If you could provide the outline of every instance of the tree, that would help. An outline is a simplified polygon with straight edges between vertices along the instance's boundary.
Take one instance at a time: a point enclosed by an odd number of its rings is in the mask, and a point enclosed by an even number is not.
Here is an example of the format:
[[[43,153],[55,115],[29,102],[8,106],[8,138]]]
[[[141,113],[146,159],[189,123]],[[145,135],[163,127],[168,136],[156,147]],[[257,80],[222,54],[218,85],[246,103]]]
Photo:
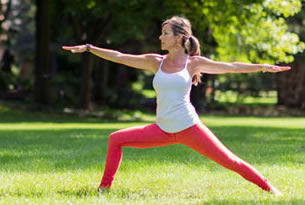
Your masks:
[[[14,98],[19,96],[22,100],[24,96],[18,91],[21,91],[20,80],[23,76],[20,78],[21,73],[24,73],[20,67],[26,67],[21,65],[26,61],[32,61],[34,54],[32,51],[34,48],[34,40],[32,40],[34,35],[34,17],[34,4],[32,0],[14,1],[8,0],[10,1],[1,1],[0,8],[0,50],[4,50],[4,54],[0,58],[2,57],[0,64],[0,70],[4,72],[0,72],[0,87],[6,90],[13,89],[16,91],[14,92],[7,93],[9,97],[13,97]],[[12,69],[14,64],[16,68],[20,68],[20,70]]]
[[[36,16],[36,55],[35,59],[36,63],[35,72],[35,79],[34,83],[35,95],[35,102],[42,104],[47,104],[50,102],[49,95],[49,89],[50,67],[50,55],[49,51],[50,33],[49,5],[49,0],[36,0],[37,11]]]
[[[104,1],[88,0],[84,1],[78,0],[68,1],[56,0],[58,9],[55,9],[58,15],[59,8],[64,8],[59,15],[65,17],[62,21],[67,22],[63,30],[67,33],[74,33],[73,37],[78,44],[89,43],[100,46],[105,47],[117,48],[122,51],[122,45],[127,43],[132,40],[137,40],[141,41],[145,40],[145,32],[149,27],[155,18],[159,19],[160,17],[156,17],[158,6],[158,1],[148,1],[144,0],[134,1],[127,1],[123,3],[119,0],[109,1]],[[90,108],[92,80],[91,78],[94,64],[95,66],[93,55],[81,55],[81,66],[80,103],[80,107],[86,109]],[[107,74],[107,68],[101,74]],[[127,75],[127,71],[121,74]],[[101,86],[106,86],[103,82]],[[99,90],[104,90],[100,86]],[[137,47],[136,43],[133,48]]]
[[[11,65],[13,61],[13,55],[12,57],[10,50],[6,47],[8,46],[1,43],[5,41],[8,42],[8,38],[9,28],[6,23],[9,17],[10,10],[11,6],[11,0],[10,1],[4,2],[0,1],[0,60],[1,58],[0,65],[0,91],[5,91],[8,89],[8,85],[10,80],[9,77],[11,73]]]
[[[291,71],[279,74],[276,77],[277,82],[278,100],[278,104],[296,108],[305,109],[305,66],[304,62],[305,54],[301,53],[295,56],[295,61],[290,64],[292,68]],[[289,30],[298,34],[303,42],[305,42],[305,25],[304,21],[305,17],[305,2],[303,1],[302,11],[295,16],[288,19]]]

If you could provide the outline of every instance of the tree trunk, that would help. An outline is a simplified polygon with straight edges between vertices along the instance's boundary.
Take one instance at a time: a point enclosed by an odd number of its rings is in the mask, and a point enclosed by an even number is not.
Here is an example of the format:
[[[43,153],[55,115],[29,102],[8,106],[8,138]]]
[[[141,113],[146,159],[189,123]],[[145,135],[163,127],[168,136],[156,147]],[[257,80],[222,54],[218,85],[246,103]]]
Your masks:
[[[50,66],[49,44],[50,34],[49,30],[50,26],[50,22],[48,4],[49,4],[48,0],[36,0],[37,11],[36,16],[36,55],[35,80],[34,85],[35,97],[35,101],[40,104],[48,104],[50,99],[49,98],[49,88]]]
[[[288,107],[292,107],[296,108],[303,109],[305,110],[305,64],[302,59],[301,57],[297,58],[296,58],[295,62],[291,65],[292,69],[288,72],[278,73],[276,77],[278,96],[278,104],[280,105],[284,105]]]
[[[105,60],[98,59],[97,62],[96,72],[95,81],[95,88],[96,86],[95,93],[95,98],[96,102],[100,105],[105,105],[106,103],[106,92],[108,83],[108,79],[109,65],[110,65],[109,61]]]
[[[91,55],[87,53],[83,53],[81,57],[81,73],[80,92],[79,107],[83,109],[91,109],[91,85],[92,84],[91,79],[91,74],[93,62],[93,59]]]
[[[118,99],[116,103],[116,105],[118,108],[122,108],[127,107],[131,92],[129,84],[128,72],[128,68],[124,65],[121,65],[121,64],[117,66],[117,70],[116,85],[116,91],[118,94]]]

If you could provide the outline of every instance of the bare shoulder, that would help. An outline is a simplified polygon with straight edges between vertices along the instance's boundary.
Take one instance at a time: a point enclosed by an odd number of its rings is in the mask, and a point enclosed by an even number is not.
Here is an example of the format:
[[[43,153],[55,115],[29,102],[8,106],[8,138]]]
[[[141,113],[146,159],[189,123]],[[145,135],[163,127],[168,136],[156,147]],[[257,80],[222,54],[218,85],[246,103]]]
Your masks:
[[[195,73],[199,71],[200,73],[199,68],[201,67],[212,62],[214,62],[214,61],[204,56],[201,56],[197,55],[195,56],[190,56],[189,61],[189,70],[191,73]]]
[[[196,56],[191,56],[189,57],[188,68],[190,73],[192,74],[196,73],[199,66],[200,65],[204,64],[207,60],[208,62],[208,58],[207,58],[203,56],[195,55]]]
[[[162,55],[155,53],[147,53],[142,55],[146,55],[144,56],[148,59],[159,61],[163,58],[163,55]]]
[[[164,56],[159,54],[153,53],[146,53],[148,54],[144,54],[146,59],[147,59],[153,68],[153,72],[156,73],[158,69],[160,64],[163,57]]]
[[[201,64],[208,63],[212,61],[214,61],[204,56],[195,55],[197,56],[195,56],[190,56],[190,63],[194,64],[195,65]]]
[[[158,60],[158,62],[161,61],[162,57],[163,59],[163,55],[158,54],[154,53],[145,53],[147,54],[143,54],[148,60],[155,61],[157,62]]]

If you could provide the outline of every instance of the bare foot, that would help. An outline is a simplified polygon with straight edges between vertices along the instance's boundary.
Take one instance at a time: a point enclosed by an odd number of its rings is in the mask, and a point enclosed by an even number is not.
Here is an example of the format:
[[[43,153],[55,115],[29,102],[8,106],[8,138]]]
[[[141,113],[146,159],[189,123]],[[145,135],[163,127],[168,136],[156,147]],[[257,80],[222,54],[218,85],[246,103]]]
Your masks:
[[[108,188],[100,186],[97,190],[97,192],[101,193],[105,192],[109,192],[110,190],[110,188]]]
[[[278,189],[271,185],[271,189],[270,192],[276,196],[283,196],[283,195]]]

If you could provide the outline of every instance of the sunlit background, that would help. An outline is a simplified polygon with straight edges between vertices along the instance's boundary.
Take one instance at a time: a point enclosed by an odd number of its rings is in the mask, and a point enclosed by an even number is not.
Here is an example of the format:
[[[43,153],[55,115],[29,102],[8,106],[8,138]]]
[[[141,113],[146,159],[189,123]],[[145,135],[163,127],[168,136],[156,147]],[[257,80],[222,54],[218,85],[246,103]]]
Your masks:
[[[54,109],[58,111],[85,110],[92,112],[101,112],[108,110],[124,109],[134,111],[155,112],[155,94],[152,88],[152,73],[135,69],[105,61],[90,54],[74,54],[61,50],[61,45],[74,45],[88,43],[133,54],[148,53],[161,53],[159,39],[161,22],[172,15],[183,15],[191,20],[194,35],[200,40],[202,55],[216,60],[230,62],[244,62],[278,64],[288,64],[293,67],[291,71],[279,74],[261,73],[247,74],[203,75],[201,85],[193,88],[191,98],[192,102],[200,113],[216,112],[236,114],[266,114],[265,109],[269,110],[269,115],[291,114],[291,108],[305,111],[305,67],[304,63],[305,17],[304,1],[298,0],[289,1],[275,0],[226,0],[186,0],[156,0],[152,1],[140,0],[125,1],[121,0],[102,1],[92,0],[48,0],[44,1],[24,0],[1,0],[0,15],[0,103],[15,102]]]

